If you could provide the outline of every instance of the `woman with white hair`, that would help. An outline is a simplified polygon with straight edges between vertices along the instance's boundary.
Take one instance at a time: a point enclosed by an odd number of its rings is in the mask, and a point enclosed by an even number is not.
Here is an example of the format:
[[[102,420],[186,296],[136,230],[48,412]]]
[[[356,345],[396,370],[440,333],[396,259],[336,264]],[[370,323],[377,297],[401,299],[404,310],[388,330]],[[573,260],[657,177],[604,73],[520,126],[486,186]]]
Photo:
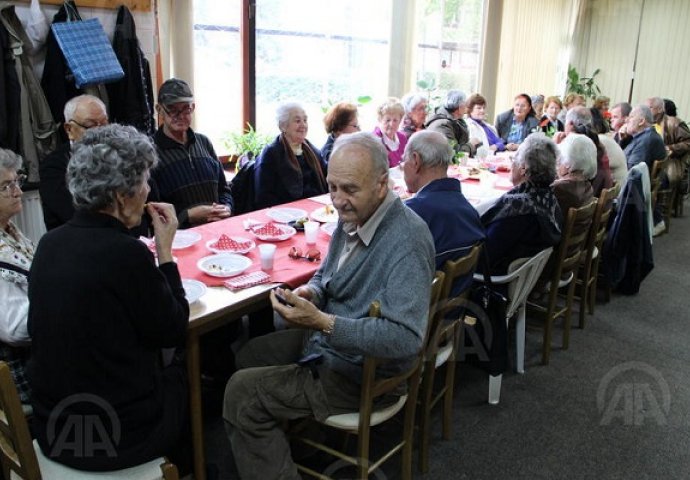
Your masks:
[[[266,146],[256,161],[254,178],[255,184],[255,208],[260,209],[326,193],[328,191],[326,181],[326,165],[319,150],[306,139],[308,131],[308,119],[306,113],[300,104],[292,102],[280,105],[275,113],[280,133],[272,143]]]
[[[486,229],[487,237],[485,245],[490,261],[491,274],[505,274],[510,263],[517,258],[531,257],[544,249],[556,245],[561,239],[561,212],[551,186],[556,176],[556,159],[558,155],[558,148],[554,142],[540,132],[528,136],[518,149],[512,165],[511,179],[514,187],[498,199],[497,203],[481,216],[481,220]]]
[[[403,106],[399,100],[394,97],[390,97],[377,108],[377,116],[378,124],[375,128],[373,133],[380,138],[387,151],[390,169],[395,167],[401,163],[408,138],[404,133],[397,131],[405,111]]]
[[[418,93],[409,93],[403,97],[401,101],[405,112],[402,121],[402,126],[401,130],[406,136],[408,138],[414,133],[424,129],[427,112],[428,104],[427,98]]]
[[[592,200],[593,196],[592,179],[597,175],[597,148],[591,139],[582,134],[570,133],[559,145],[560,155],[557,162],[558,179],[554,182],[552,186],[563,215],[564,220],[570,208],[579,208]]]

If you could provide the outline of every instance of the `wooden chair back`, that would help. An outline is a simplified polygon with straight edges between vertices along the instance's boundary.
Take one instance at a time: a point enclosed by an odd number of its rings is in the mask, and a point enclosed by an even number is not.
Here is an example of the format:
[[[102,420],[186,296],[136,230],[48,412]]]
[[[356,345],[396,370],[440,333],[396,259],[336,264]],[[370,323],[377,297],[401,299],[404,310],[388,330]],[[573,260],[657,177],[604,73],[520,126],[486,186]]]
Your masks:
[[[9,368],[6,362],[0,362],[0,457],[2,461],[3,473],[5,480],[10,478],[11,471],[25,480],[41,480],[41,474],[25,415],[22,409],[18,393]]]
[[[422,347],[411,368],[395,376],[381,379],[376,378],[377,366],[389,360],[368,356],[364,358],[359,410],[357,414],[357,427],[349,427],[336,426],[329,416],[323,423],[356,434],[358,442],[356,456],[351,456],[314,441],[297,436],[293,438],[334,456],[356,467],[357,471],[356,478],[364,480],[386,460],[399,451],[402,455],[402,479],[407,480],[412,479],[412,448],[416,409],[421,373],[422,362],[425,349]],[[376,461],[370,460],[370,432],[375,399],[389,393],[399,391],[399,387],[407,383],[407,398],[404,405],[404,423],[402,439]],[[435,315],[435,307],[441,294],[444,278],[443,272],[437,272],[431,284],[429,319],[424,340],[426,344],[429,333],[430,318]],[[325,479],[330,478],[298,463],[298,470],[313,476]],[[375,301],[370,305],[369,317],[381,317],[380,303]]]
[[[577,209],[570,208],[565,222],[561,239],[558,249],[556,253],[554,269],[552,273],[550,284],[551,288],[556,290],[561,286],[563,281],[566,281],[573,276],[579,266],[583,246],[587,240],[595,209],[597,205],[597,201],[593,200],[588,204]]]
[[[592,221],[583,256],[579,278],[580,294],[579,325],[583,329],[585,325],[585,306],[590,305],[593,300],[591,296],[596,294],[590,288],[596,278],[598,268],[595,268],[595,261],[598,262],[598,258],[601,253],[608,230],[608,224],[611,213],[613,209],[613,201],[618,195],[620,191],[620,184],[616,183],[612,188],[602,190],[593,215]]]
[[[554,261],[550,279],[548,283],[548,298],[546,306],[530,303],[530,306],[544,319],[544,332],[542,350],[542,364],[547,365],[550,359],[552,330],[555,319],[559,317],[564,317],[564,328],[562,348],[567,349],[569,344],[570,326],[570,314],[578,270],[582,256],[582,251],[589,233],[593,215],[597,204],[597,200],[593,200],[589,203],[577,209],[570,207],[564,226],[560,243],[555,253]],[[563,307],[558,307],[557,302],[560,288],[568,286]]]

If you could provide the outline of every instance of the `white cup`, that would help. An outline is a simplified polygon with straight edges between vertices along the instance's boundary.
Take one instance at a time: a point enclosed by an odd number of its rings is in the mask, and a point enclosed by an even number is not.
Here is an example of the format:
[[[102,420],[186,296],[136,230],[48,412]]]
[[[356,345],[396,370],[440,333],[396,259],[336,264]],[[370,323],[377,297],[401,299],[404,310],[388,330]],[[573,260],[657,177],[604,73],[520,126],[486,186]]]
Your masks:
[[[275,244],[259,244],[258,246],[260,257],[262,270],[267,271],[273,269],[276,246]]]
[[[303,224],[306,241],[307,244],[315,244],[320,226],[319,222],[312,221],[308,221]]]
[[[483,171],[480,175],[480,189],[484,191],[488,191],[494,188],[496,180],[495,175],[487,171]]]

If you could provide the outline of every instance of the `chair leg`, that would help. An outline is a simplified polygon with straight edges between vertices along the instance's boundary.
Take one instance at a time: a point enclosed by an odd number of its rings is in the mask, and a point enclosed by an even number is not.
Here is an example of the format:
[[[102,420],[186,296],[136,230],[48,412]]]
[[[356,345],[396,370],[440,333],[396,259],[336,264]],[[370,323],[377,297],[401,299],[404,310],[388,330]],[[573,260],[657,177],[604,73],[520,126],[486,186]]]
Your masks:
[[[424,371],[422,375],[421,390],[421,400],[419,406],[418,434],[419,440],[419,455],[418,459],[420,472],[425,473],[428,471],[428,457],[430,438],[430,425],[431,405],[433,394],[433,388],[435,373],[434,362],[430,361],[426,361],[424,367]]]
[[[599,258],[595,258],[592,267],[592,272],[590,276],[591,280],[589,285],[588,300],[588,313],[593,316],[596,302],[597,288],[599,269]]]
[[[585,314],[586,306],[589,300],[589,289],[587,284],[588,280],[587,278],[583,278],[583,280],[580,291],[579,304],[579,328],[584,330],[586,322]]]
[[[502,375],[495,376],[489,375],[489,396],[488,403],[493,405],[497,405],[500,400],[500,394],[502,379]]]
[[[547,365],[549,364],[551,349],[553,319],[551,313],[545,318],[542,351],[542,364]]]
[[[573,299],[576,285],[574,278],[570,285],[569,285],[566,297],[566,309],[564,313],[564,330],[562,342],[562,348],[566,351],[569,347],[569,342],[571,330],[571,316]]]
[[[454,389],[454,385],[456,362],[453,354],[446,364],[446,375],[443,411],[443,423],[442,432],[444,440],[450,440],[451,436],[452,416],[452,412]]]
[[[525,371],[524,366],[526,331],[526,309],[525,304],[519,306],[516,324],[516,369],[518,373],[523,374]]]
[[[357,459],[357,478],[361,480],[367,480],[370,460],[369,457],[370,431],[370,426],[366,424],[366,428],[363,428],[358,436]]]
[[[412,480],[412,454],[415,420],[415,416],[417,409],[417,402],[419,393],[421,370],[420,364],[410,380],[409,384],[407,404],[405,408],[403,439],[404,444],[402,450],[402,455],[401,476],[403,480]],[[368,478],[365,474],[364,479]]]

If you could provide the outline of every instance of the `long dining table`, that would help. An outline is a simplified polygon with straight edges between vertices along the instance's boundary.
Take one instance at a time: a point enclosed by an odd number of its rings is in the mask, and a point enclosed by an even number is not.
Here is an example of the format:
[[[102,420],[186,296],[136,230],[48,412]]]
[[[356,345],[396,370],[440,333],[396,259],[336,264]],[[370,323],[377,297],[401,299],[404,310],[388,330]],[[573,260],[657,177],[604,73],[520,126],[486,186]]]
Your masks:
[[[196,479],[205,479],[205,460],[201,390],[200,336],[231,322],[236,321],[246,314],[261,308],[268,300],[269,291],[276,286],[281,285],[293,288],[307,282],[321,264],[303,259],[294,259],[287,256],[293,246],[305,252],[308,248],[303,232],[298,232],[290,238],[276,242],[262,242],[249,230],[245,230],[245,223],[267,223],[273,221],[269,212],[287,208],[304,210],[307,214],[324,207],[323,201],[304,199],[270,209],[261,210],[196,227],[190,230],[200,234],[200,240],[186,248],[174,250],[180,272],[182,278],[200,281],[208,287],[205,294],[190,306],[190,319],[187,334],[187,364],[189,385],[191,426],[194,458],[194,474]],[[271,276],[268,283],[237,290],[231,290],[223,284],[229,279],[207,275],[196,266],[199,260],[214,253],[207,248],[207,243],[215,241],[223,234],[232,237],[241,237],[259,243],[274,243],[276,247],[273,269],[267,272]],[[243,274],[261,270],[261,265],[258,248],[254,248],[244,255],[252,262]],[[330,238],[326,232],[320,229],[315,246],[325,258]]]
[[[288,254],[293,246],[306,252],[308,246],[303,232],[298,232],[289,239],[273,243],[277,246],[273,269],[269,271],[270,282],[233,291],[223,285],[226,278],[210,276],[200,270],[197,264],[200,259],[213,254],[206,245],[224,235],[249,239],[257,244],[266,243],[258,240],[246,226],[255,222],[264,223],[272,221],[271,211],[289,208],[304,210],[308,216],[330,204],[329,195],[311,198],[228,218],[224,220],[195,227],[189,230],[200,233],[201,238],[191,246],[173,251],[182,278],[200,281],[207,286],[206,293],[190,306],[190,317],[187,335],[187,361],[194,472],[194,479],[202,480],[206,479],[206,468],[203,423],[200,352],[200,337],[267,305],[270,289],[280,285],[294,288],[307,282],[320,266],[320,262],[311,262],[304,259],[292,259]],[[462,190],[470,202],[481,213],[493,205],[498,197],[511,187],[506,172],[496,174],[482,171],[483,178],[472,174],[467,168],[451,166],[448,175],[462,180]],[[390,170],[395,190],[403,199],[411,195],[406,191],[401,171]],[[322,259],[326,256],[331,235],[320,229],[315,246],[320,252]],[[243,274],[261,270],[258,248],[254,248],[244,255],[253,262]]]

